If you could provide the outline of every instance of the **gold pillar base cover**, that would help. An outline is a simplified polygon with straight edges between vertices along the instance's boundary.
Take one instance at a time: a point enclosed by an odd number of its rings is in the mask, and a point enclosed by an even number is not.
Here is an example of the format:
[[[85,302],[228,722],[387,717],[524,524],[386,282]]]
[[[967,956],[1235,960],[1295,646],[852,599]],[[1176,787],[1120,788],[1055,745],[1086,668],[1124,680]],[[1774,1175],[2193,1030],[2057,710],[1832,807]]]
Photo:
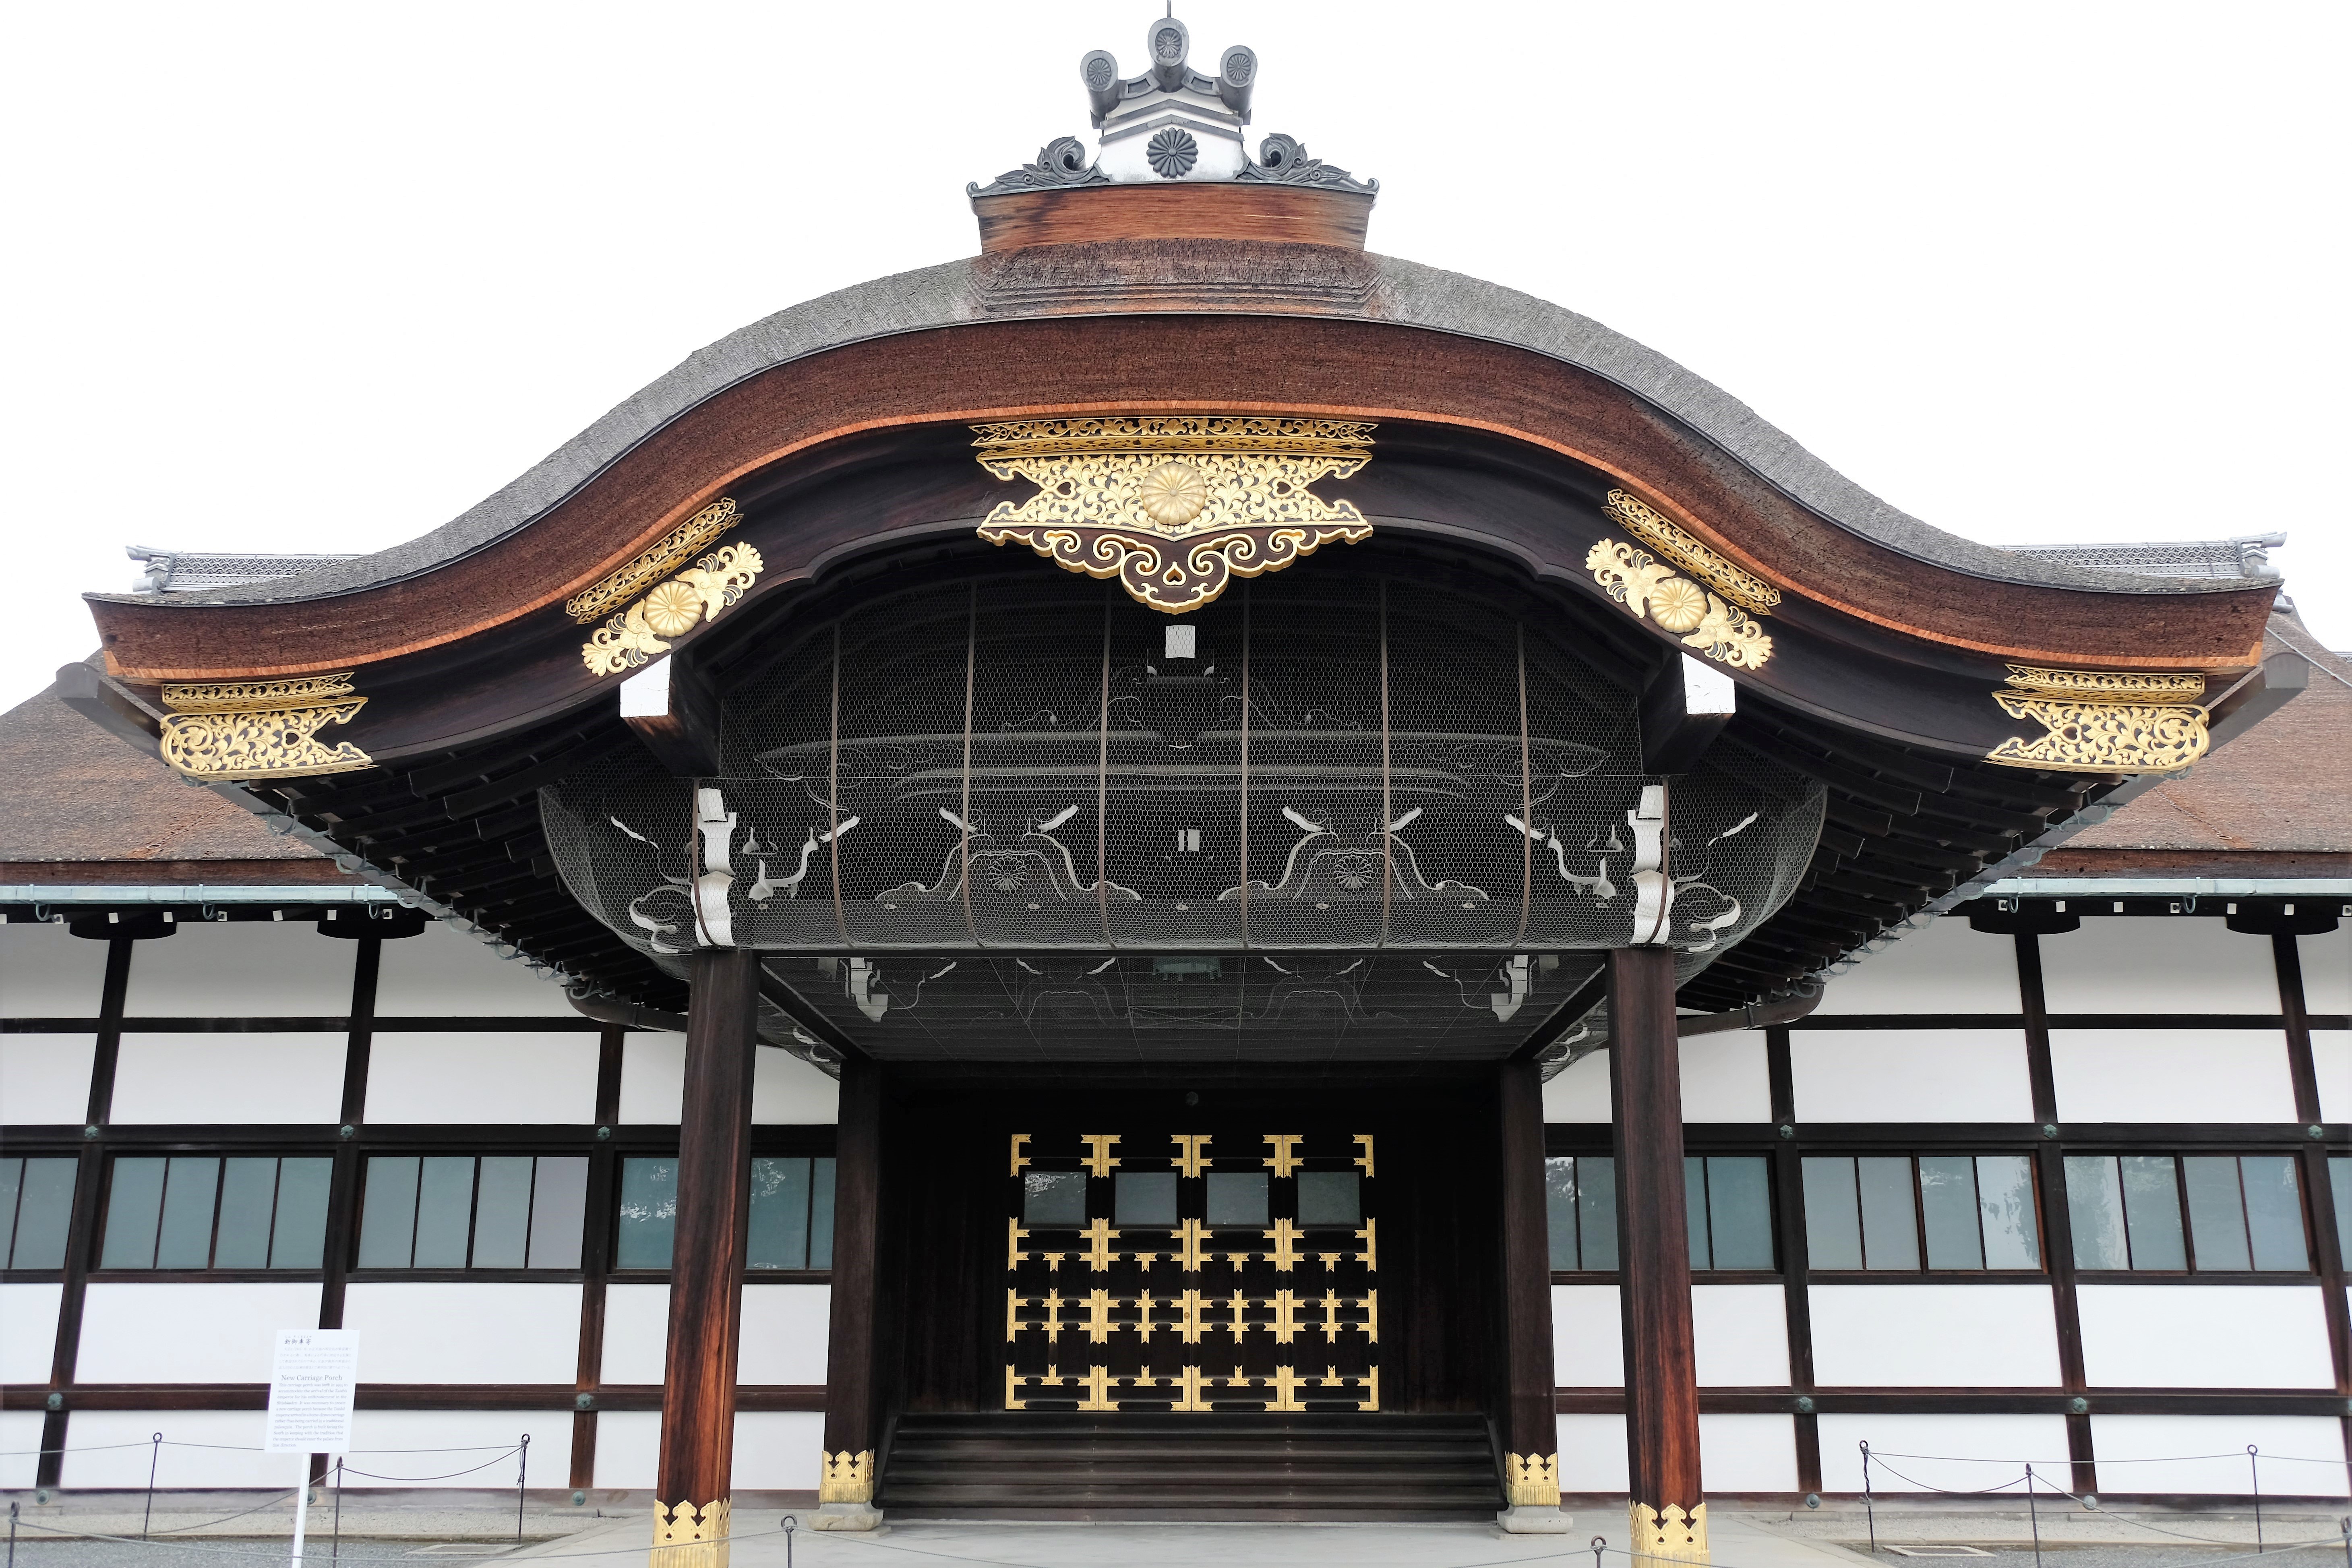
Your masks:
[[[1637,1564],[1643,1562],[1704,1564],[1710,1561],[1706,1521],[1706,1505],[1702,1502],[1688,1510],[1672,1503],[1661,1510],[1635,1501],[1629,1509],[1629,1526],[1632,1542],[1631,1553]]]
[[[1508,1503],[1514,1507],[1558,1507],[1560,1500],[1558,1455],[1507,1454],[1506,1484]]]
[[[722,1498],[698,1507],[691,1502],[666,1503],[656,1500],[650,1568],[729,1568],[731,1499]]]
[[[870,1450],[854,1453],[845,1450],[838,1453],[824,1453],[818,1496],[820,1505],[833,1503],[870,1503],[874,1489],[874,1453]]]

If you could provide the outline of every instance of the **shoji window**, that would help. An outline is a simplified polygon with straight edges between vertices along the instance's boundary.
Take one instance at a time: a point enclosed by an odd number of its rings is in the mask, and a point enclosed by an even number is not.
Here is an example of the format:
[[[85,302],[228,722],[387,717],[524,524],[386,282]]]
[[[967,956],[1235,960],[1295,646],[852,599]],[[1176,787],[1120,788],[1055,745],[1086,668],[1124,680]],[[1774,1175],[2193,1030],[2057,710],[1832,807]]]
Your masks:
[[[2069,1155],[2064,1162],[2076,1265],[2080,1269],[2146,1272],[2304,1272],[2310,1268],[2295,1159],[2286,1155]]]
[[[2040,1270],[2042,1256],[2030,1159],[2023,1155],[1895,1155],[1887,1156],[1808,1156],[1801,1162],[1809,1268],[1815,1271],[1949,1271]]]
[[[66,1253],[74,1186],[79,1162],[71,1158],[0,1158],[0,1266],[16,1269],[61,1269]]]
[[[322,1263],[327,1205],[332,1161],[326,1157],[174,1155],[166,1157],[117,1157],[113,1162],[100,1266],[102,1269],[317,1269]]]
[[[762,1157],[752,1160],[747,1266],[753,1270],[829,1270],[831,1264],[835,1161],[829,1157]],[[614,1263],[620,1269],[667,1269],[671,1264],[677,1214],[677,1160],[642,1157],[623,1160]]]
[[[1698,1271],[1769,1270],[1775,1267],[1768,1163],[1763,1156],[1692,1156],[1685,1159],[1685,1193],[1692,1268]],[[1547,1207],[1551,1269],[1555,1271],[1613,1271],[1618,1267],[1613,1158],[1607,1156],[1556,1156],[1546,1160]]]
[[[581,1264],[588,1160],[583,1156],[373,1156],[366,1162],[358,1261],[361,1268],[424,1269],[577,1269]]]

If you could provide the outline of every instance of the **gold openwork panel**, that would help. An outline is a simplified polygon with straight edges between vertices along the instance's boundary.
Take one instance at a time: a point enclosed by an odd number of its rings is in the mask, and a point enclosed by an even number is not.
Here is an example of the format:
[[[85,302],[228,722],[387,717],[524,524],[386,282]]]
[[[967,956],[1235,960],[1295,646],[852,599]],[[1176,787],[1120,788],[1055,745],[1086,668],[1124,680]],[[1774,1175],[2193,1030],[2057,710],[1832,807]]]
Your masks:
[[[1016,1134],[1011,1141],[1006,1247],[1004,1408],[1093,1412],[1141,1411],[1304,1412],[1380,1409],[1380,1315],[1374,1139],[1368,1133],[1189,1131]]]

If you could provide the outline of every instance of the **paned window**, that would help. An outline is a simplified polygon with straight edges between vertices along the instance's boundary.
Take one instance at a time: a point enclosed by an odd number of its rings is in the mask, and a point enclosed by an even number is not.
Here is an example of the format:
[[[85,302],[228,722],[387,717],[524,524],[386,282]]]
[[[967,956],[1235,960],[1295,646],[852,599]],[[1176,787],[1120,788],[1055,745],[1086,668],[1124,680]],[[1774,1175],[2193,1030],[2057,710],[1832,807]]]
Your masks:
[[[1764,1156],[1691,1156],[1685,1158],[1685,1198],[1691,1268],[1695,1270],[1771,1270],[1774,1260],[1768,1163]]]
[[[1618,1266],[1617,1237],[1612,1158],[1608,1156],[1563,1156],[1546,1159],[1547,1211],[1551,1269],[1558,1271],[1614,1271]]]
[[[1267,1173],[1210,1173],[1205,1176],[1206,1222],[1209,1226],[1265,1226],[1270,1225],[1270,1186]]]
[[[2064,1162],[2076,1267],[2081,1269],[2174,1272],[2305,1271],[2310,1268],[2295,1159],[2286,1155],[2069,1155]]]
[[[2352,1259],[2352,1156],[2331,1156],[2328,1163],[2338,1239],[2339,1258]]]
[[[113,1163],[100,1267],[106,1269],[317,1269],[322,1263],[331,1159],[325,1157],[173,1155],[166,1157],[117,1157]]]
[[[1808,1156],[1801,1161],[1809,1268],[1815,1271],[2026,1270],[2042,1268],[2042,1258],[2030,1158],[2023,1155]]]
[[[78,1160],[70,1158],[0,1158],[0,1264],[15,1269],[58,1269],[64,1266]]]
[[[580,1268],[587,1172],[585,1156],[374,1156],[366,1162],[358,1261],[360,1268],[428,1269],[572,1269]]]
[[[756,1157],[751,1163],[747,1266],[753,1270],[830,1269],[832,1260],[835,1163],[832,1157]],[[677,1174],[675,1158],[625,1158],[622,1163],[614,1267],[623,1269],[667,1269],[671,1266],[677,1219]]]

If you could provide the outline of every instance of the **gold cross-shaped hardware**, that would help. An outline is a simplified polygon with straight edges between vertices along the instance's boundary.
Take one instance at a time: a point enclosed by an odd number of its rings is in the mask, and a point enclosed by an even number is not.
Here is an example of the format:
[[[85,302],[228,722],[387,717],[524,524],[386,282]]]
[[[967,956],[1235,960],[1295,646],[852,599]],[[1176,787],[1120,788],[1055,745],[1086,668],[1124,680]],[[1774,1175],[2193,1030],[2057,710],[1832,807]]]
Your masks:
[[[1090,1270],[1097,1272],[1107,1271],[1118,1255],[1109,1245],[1110,1238],[1118,1237],[1121,1232],[1110,1227],[1107,1219],[1097,1217],[1088,1223],[1085,1232],[1088,1243],[1085,1257]]]
[[[1009,1229],[1008,1243],[1008,1269],[1015,1268],[1028,1255],[1018,1244],[1029,1235],[1029,1231],[1019,1224],[1018,1218],[1009,1218],[1008,1223]]]
[[[1018,1318],[1018,1309],[1024,1302],[1024,1299],[1009,1289],[1007,1294],[1006,1340],[1010,1342],[1015,1338],[1022,1325]]]
[[[1135,1328],[1139,1339],[1148,1344],[1155,1327],[1152,1317],[1155,1302],[1155,1297],[1148,1291],[1135,1300],[1139,1310]],[[1148,1367],[1145,1375],[1150,1375]]]
[[[1083,1411],[1093,1410],[1116,1411],[1119,1403],[1108,1397],[1110,1380],[1104,1366],[1096,1365],[1091,1367],[1082,1384],[1085,1394],[1077,1407]]]
[[[1202,1318],[1202,1301],[1201,1292],[1196,1289],[1187,1289],[1172,1301],[1182,1312],[1178,1327],[1180,1335],[1185,1344],[1198,1344],[1206,1327]]]
[[[1368,1269],[1377,1271],[1376,1248],[1376,1220],[1367,1217],[1364,1226],[1355,1232],[1356,1238],[1365,1243],[1362,1260]]]
[[[1262,1233],[1265,1237],[1273,1240],[1276,1245],[1266,1255],[1278,1272],[1291,1272],[1301,1253],[1297,1246],[1301,1234],[1290,1219],[1276,1219],[1274,1228]]]
[[[1202,1268],[1205,1254],[1204,1244],[1213,1234],[1199,1219],[1187,1218],[1181,1221],[1175,1238],[1178,1244],[1174,1258],[1182,1271],[1196,1272]]]
[[[1237,1291],[1227,1300],[1226,1306],[1231,1314],[1230,1331],[1238,1342],[1251,1327],[1263,1325],[1253,1325],[1246,1322],[1244,1313],[1246,1309],[1254,1304],[1252,1299]]]
[[[1049,1290],[1040,1303],[1046,1308],[1047,1316],[1042,1326],[1045,1329],[1049,1343],[1057,1342],[1059,1333],[1064,1326],[1060,1312],[1065,1300],[1057,1292]]]
[[[1288,1344],[1298,1331],[1297,1313],[1300,1303],[1293,1291],[1277,1290],[1272,1300],[1275,1316],[1271,1326],[1276,1343]]]
[[[1171,1407],[1177,1411],[1204,1411],[1210,1408],[1209,1401],[1204,1395],[1202,1370],[1196,1366],[1185,1366],[1175,1382],[1175,1395]]]
[[[1189,1179],[1200,1177],[1213,1162],[1203,1152],[1213,1138],[1208,1134],[1190,1135],[1175,1134],[1171,1138],[1179,1152],[1171,1162],[1182,1177]]]
[[[1335,1290],[1327,1290],[1321,1302],[1323,1319],[1322,1328],[1327,1340],[1336,1340],[1338,1333],[1342,1326],[1339,1318],[1341,1299]]]
[[[1265,1403],[1265,1409],[1270,1412],[1293,1412],[1304,1410],[1304,1405],[1297,1395],[1302,1384],[1294,1369],[1288,1366],[1277,1366],[1273,1382],[1276,1398]]]
[[[1357,1134],[1352,1137],[1361,1149],[1361,1152],[1354,1162],[1361,1170],[1365,1178],[1370,1179],[1374,1175],[1374,1136],[1370,1134]]]
[[[1377,1315],[1377,1289],[1373,1289],[1365,1296],[1355,1302],[1367,1313],[1365,1321],[1359,1326],[1367,1335],[1370,1342],[1376,1344],[1379,1339]]]
[[[1011,1174],[1016,1178],[1031,1162],[1026,1151],[1033,1136],[1028,1134],[1013,1134],[1011,1138]]]
[[[1376,1365],[1370,1368],[1363,1383],[1367,1390],[1367,1397],[1359,1401],[1359,1410],[1376,1411],[1380,1408],[1379,1380],[1379,1369]]]
[[[1276,1152],[1262,1163],[1272,1168],[1277,1178],[1290,1177],[1304,1161],[1296,1152],[1297,1145],[1303,1141],[1304,1135],[1297,1134],[1265,1134],[1265,1140]]]
[[[1120,1142],[1119,1135],[1081,1134],[1081,1141],[1088,1146],[1089,1152],[1081,1162],[1090,1173],[1097,1177],[1108,1176],[1112,1167],[1118,1165],[1121,1161],[1110,1155],[1109,1149]]]
[[[1095,1344],[1107,1343],[1113,1325],[1109,1317],[1112,1300],[1108,1291],[1096,1289],[1084,1300],[1088,1311],[1085,1326],[1088,1340]]]
[[[1025,1402],[1018,1397],[1019,1386],[1023,1380],[1013,1367],[1007,1366],[1005,1370],[1005,1380],[1004,1408],[1008,1410],[1017,1410],[1025,1408]]]

